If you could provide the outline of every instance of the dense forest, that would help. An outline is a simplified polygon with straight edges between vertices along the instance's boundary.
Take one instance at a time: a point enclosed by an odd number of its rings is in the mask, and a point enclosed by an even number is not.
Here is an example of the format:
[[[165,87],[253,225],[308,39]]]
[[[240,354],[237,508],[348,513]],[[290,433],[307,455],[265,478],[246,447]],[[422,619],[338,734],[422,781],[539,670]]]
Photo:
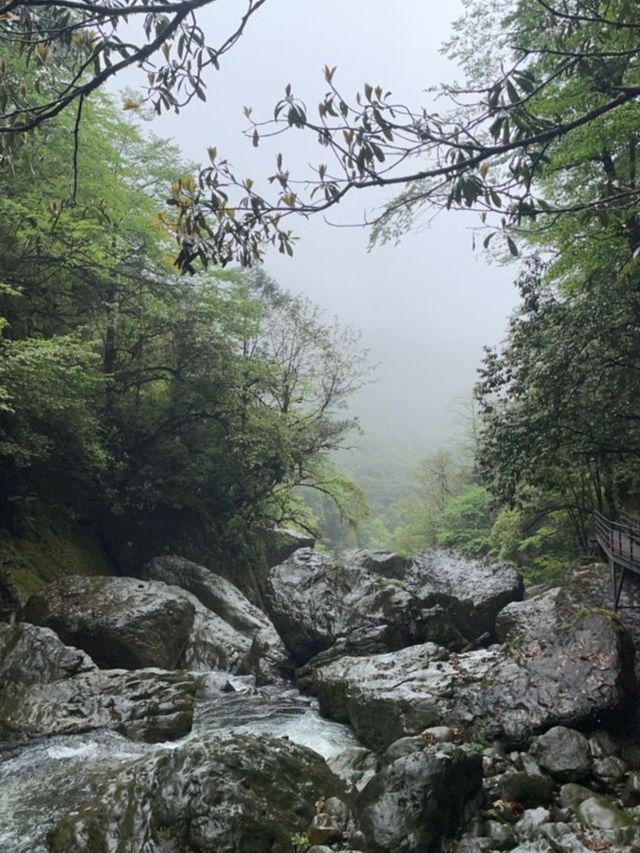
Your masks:
[[[0,372],[0,514],[3,528],[19,536],[80,520],[119,542],[130,530],[160,528],[171,515],[174,536],[200,525],[228,558],[238,558],[248,548],[259,549],[263,532],[280,524],[313,525],[300,491],[311,486],[332,497],[346,518],[361,514],[363,499],[358,488],[334,469],[329,454],[356,423],[343,409],[347,397],[368,377],[368,358],[355,331],[326,320],[306,299],[287,294],[263,273],[222,272],[216,269],[185,277],[176,272],[170,239],[172,222],[164,200],[172,186],[193,186],[194,177],[176,149],[148,134],[104,95],[86,104],[79,133],[74,135],[75,116],[67,113],[16,146],[0,171],[0,306],[2,329]],[[32,65],[3,49],[14,71],[22,63],[26,80],[38,75]]]
[[[640,91],[635,4],[619,0],[588,12],[579,1],[556,9],[535,0],[513,3],[468,3],[446,49],[465,72],[466,86],[443,88],[453,106],[447,117],[393,103],[382,87],[366,86],[353,102],[339,93],[334,68],[324,69],[328,91],[315,122],[290,85],[267,125],[246,110],[254,146],[272,126],[315,134],[335,165],[321,165],[307,181],[308,200],[279,155],[271,202],[211,147],[207,167],[183,163],[177,150],[150,135],[143,123],[154,112],[184,108],[193,96],[205,98],[203,71],[231,47],[262,3],[252,3],[240,27],[218,51],[207,46],[190,9],[150,13],[126,3],[64,11],[13,3],[2,14],[0,104],[3,109],[1,183],[0,513],[4,530],[20,536],[66,519],[87,522],[109,541],[118,560],[136,530],[152,531],[153,547],[163,547],[167,517],[175,529],[206,530],[230,560],[259,547],[265,530],[287,524],[318,533],[328,549],[360,544],[411,552],[435,545],[512,562],[535,576],[562,569],[589,542],[592,510],[634,509],[638,493],[638,289],[640,233],[637,210],[637,96]],[[391,448],[375,448],[377,473],[339,451],[358,424],[347,406],[350,395],[371,378],[370,360],[355,331],[326,321],[314,306],[285,292],[257,268],[247,272],[229,262],[258,260],[269,243],[292,255],[293,237],[286,224],[296,212],[310,215],[336,203],[342,194],[377,183],[401,188],[374,225],[372,240],[389,240],[414,226],[427,206],[479,210],[477,250],[512,262],[521,300],[502,346],[485,354],[463,436],[411,466]],[[148,85],[117,103],[102,92],[103,82],[134,62],[147,67]],[[122,36],[127,13],[145,16],[145,40],[134,46]],[[408,157],[428,165],[403,173]]]

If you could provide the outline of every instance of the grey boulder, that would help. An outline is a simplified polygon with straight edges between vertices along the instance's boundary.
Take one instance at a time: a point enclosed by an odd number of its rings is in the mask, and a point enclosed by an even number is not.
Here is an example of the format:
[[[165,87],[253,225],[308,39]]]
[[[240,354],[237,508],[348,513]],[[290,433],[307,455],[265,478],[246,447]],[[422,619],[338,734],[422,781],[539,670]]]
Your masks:
[[[228,626],[249,660],[249,668],[257,675],[259,683],[270,682],[291,674],[292,664],[287,652],[270,619],[257,607],[231,582],[204,567],[178,556],[164,556],[153,559],[144,567],[142,575],[145,579],[162,582],[181,588],[196,597],[204,608]],[[205,633],[197,625],[196,632]]]
[[[0,624],[0,688],[4,689],[10,686],[26,687],[35,684],[43,684],[61,680],[83,672],[88,672],[96,668],[95,664],[85,652],[65,645],[54,631],[27,623]]]
[[[456,600],[461,608],[460,619],[460,630],[470,640],[474,640],[484,633],[494,636],[496,615],[510,602],[522,599],[524,591],[524,583],[520,574],[508,566],[489,563],[483,560],[471,559],[440,550],[432,550],[416,557],[406,575],[405,584],[417,595],[423,599],[436,595],[446,596]]]
[[[196,679],[185,673],[164,672],[153,668],[134,671],[117,670],[84,672],[65,679],[43,684],[33,684],[23,687],[9,686],[0,691],[0,739],[32,738],[81,733],[100,728],[110,728],[133,739],[154,742],[176,739],[187,734],[191,729],[195,694],[198,686]]]
[[[357,806],[358,824],[368,840],[370,853],[418,853],[434,849],[441,838],[455,834],[466,803],[481,788],[482,774],[481,756],[450,744],[445,744],[398,758],[372,779],[358,797]]]
[[[394,653],[362,657],[346,657],[316,670],[313,681],[323,714],[351,724],[364,745],[381,752],[394,741],[436,725],[457,725],[466,739],[483,738],[498,739],[517,744],[556,725],[584,726],[597,724],[601,719],[624,713],[634,701],[636,689],[631,642],[618,621],[605,615],[587,614],[546,640],[536,639],[517,647],[494,647],[457,655],[433,644],[416,645]]]
[[[564,726],[557,726],[550,729],[534,741],[531,751],[543,769],[561,782],[575,782],[585,779],[590,775],[592,763],[588,739],[579,732]]]
[[[293,853],[292,834],[305,832],[315,813],[314,802],[333,795],[344,798],[344,789],[320,756],[308,749],[278,738],[235,735],[226,739],[215,736],[192,740],[173,750],[161,750],[133,763],[115,776],[79,809],[62,819],[48,835],[48,845],[52,853],[93,853],[114,849],[121,853],[138,853],[142,851],[199,851],[209,853]]]
[[[340,562],[302,548],[283,563],[272,568],[266,577],[264,595],[265,607],[282,639],[299,666],[311,661],[313,667],[326,662],[326,656],[338,657],[344,654],[367,654],[394,650],[429,641],[459,650],[480,636],[493,636],[496,614],[506,603],[522,595],[522,579],[510,569],[452,557],[442,551],[424,555],[409,565],[395,563],[391,554],[377,555],[373,552],[348,552]],[[404,565],[404,578],[386,577],[380,566],[387,566],[387,574],[401,574],[400,565]]]
[[[73,577],[59,579],[31,597],[24,610],[24,620],[53,629],[64,642],[87,652],[99,667],[132,669],[148,667],[176,668],[188,642],[195,616],[195,606],[179,591],[175,591],[165,585],[123,577]]]
[[[499,642],[521,642],[550,635],[555,630],[556,622],[556,601],[560,590],[555,588],[522,601],[510,603],[498,613],[496,621],[496,635]]]

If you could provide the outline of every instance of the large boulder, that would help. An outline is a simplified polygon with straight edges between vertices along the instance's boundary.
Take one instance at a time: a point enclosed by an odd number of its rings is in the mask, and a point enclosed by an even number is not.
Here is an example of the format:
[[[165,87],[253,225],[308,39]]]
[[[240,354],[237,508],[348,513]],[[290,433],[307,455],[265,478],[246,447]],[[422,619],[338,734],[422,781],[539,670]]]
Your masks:
[[[187,645],[194,621],[195,607],[180,590],[173,590],[166,585],[130,578],[129,577],[67,577],[59,579],[31,597],[24,610],[25,620],[54,630],[63,641],[86,651],[100,667],[133,669],[154,666],[169,670],[176,667]]]
[[[614,606],[609,567],[603,563],[586,563],[575,568],[567,577],[558,594],[556,602],[556,613],[559,621],[570,621],[577,612],[606,609],[612,611]],[[637,577],[627,574],[623,584],[618,617],[625,625],[631,636],[637,649],[640,649],[640,582]]]
[[[0,739],[49,737],[54,735],[77,734],[100,728],[109,728],[134,739],[150,742],[157,742],[175,739],[186,735],[191,729],[195,693],[198,686],[197,680],[188,674],[167,672],[154,669],[132,671],[121,670],[84,672],[55,682],[20,687],[12,684],[0,690]]]
[[[516,601],[509,604],[500,611],[496,620],[496,629],[497,639],[501,642],[522,642],[549,635],[554,632],[556,625],[556,602],[560,592],[560,588],[554,588],[531,597],[523,601]]]
[[[435,849],[440,838],[456,834],[466,802],[480,789],[482,781],[482,761],[480,755],[450,744],[445,744],[400,757],[389,765],[369,782],[358,798],[357,807],[359,825],[369,843],[367,850],[371,853],[419,853]]]
[[[235,643],[243,649],[243,653],[250,662],[249,669],[257,675],[259,684],[276,680],[291,673],[292,665],[287,652],[271,621],[259,608],[252,604],[240,590],[228,580],[195,563],[177,556],[164,556],[153,559],[144,566],[142,573],[143,578],[176,586],[194,595],[205,609],[230,627]],[[197,612],[193,634],[201,634],[202,640],[196,644],[201,648],[208,643],[203,636],[208,632]],[[200,662],[207,659],[206,651],[199,653],[188,653],[186,658],[197,661],[197,668],[202,668]],[[216,633],[213,622],[209,621],[210,628],[217,634],[223,629],[220,624]]]
[[[90,672],[96,668],[95,664],[86,653],[78,649],[66,646],[52,630],[26,623],[0,624],[0,687],[18,686],[25,687],[35,684],[44,684],[64,679],[83,672]]]
[[[312,751],[282,739],[237,735],[229,738],[211,737],[192,740],[176,749],[159,751],[130,765],[104,785],[95,797],[60,821],[47,837],[51,853],[95,853],[108,850],[130,853],[141,851],[198,851],[212,853],[294,853],[291,835],[305,832],[315,814],[315,803],[322,798],[345,795],[343,786],[329,770],[323,759]]]
[[[433,644],[418,645],[390,654],[344,658],[316,670],[313,677],[322,713],[339,721],[351,723],[363,744],[380,752],[396,739],[420,733],[427,727],[445,724],[458,726],[467,739],[500,739],[517,744],[556,725],[587,726],[626,711],[636,698],[633,651],[627,632],[614,617],[589,613],[545,639],[540,638],[515,646],[492,647],[457,655]]]
[[[333,645],[339,637],[358,635],[365,638],[373,635],[382,642],[382,648],[399,648],[412,642],[420,642],[423,636],[420,627],[420,606],[418,601],[397,582],[372,574],[358,566],[343,565],[307,549],[298,550],[285,562],[271,569],[265,584],[265,606],[280,636],[296,661],[301,664]]]
[[[302,548],[283,563],[271,569],[265,583],[265,607],[285,644],[299,665],[334,647],[333,656],[394,650],[429,641],[459,650],[481,635],[493,636],[496,612],[508,602],[522,595],[522,579],[510,569],[451,557],[442,552],[422,557],[415,563],[400,569],[401,557],[394,562],[391,555],[372,552],[348,552],[340,562]],[[404,571],[404,581],[384,575]]]
[[[388,551],[364,549],[357,549],[345,552],[342,556],[342,561],[348,565],[359,566],[375,574],[399,580],[403,580],[412,563],[410,559],[401,555]]]
[[[493,639],[497,614],[510,602],[522,600],[524,590],[523,578],[513,569],[504,565],[466,558],[440,550],[432,550],[416,557],[405,577],[405,584],[423,600],[435,595],[448,596],[456,600],[460,608],[460,629],[465,636],[473,641],[487,632]]]
[[[590,752],[589,742],[585,736],[579,732],[564,726],[555,726],[536,739],[531,747],[531,751],[540,765],[542,769],[558,780],[566,782],[574,782],[589,778],[592,767],[592,760]]]

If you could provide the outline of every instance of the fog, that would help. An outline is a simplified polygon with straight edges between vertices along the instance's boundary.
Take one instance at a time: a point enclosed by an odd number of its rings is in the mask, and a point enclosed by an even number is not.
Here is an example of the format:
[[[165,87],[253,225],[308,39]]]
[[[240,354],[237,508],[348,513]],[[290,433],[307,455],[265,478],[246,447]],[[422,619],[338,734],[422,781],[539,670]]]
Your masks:
[[[264,268],[286,288],[306,295],[333,316],[360,329],[373,361],[379,363],[374,382],[353,402],[366,430],[425,452],[446,441],[453,401],[470,393],[484,345],[500,341],[516,297],[512,283],[514,269],[488,265],[472,247],[472,227],[479,225],[475,215],[447,213],[407,235],[400,243],[367,250],[367,230],[335,226],[361,222],[366,211],[378,209],[390,195],[379,192],[352,196],[331,215],[331,225],[322,219],[292,222],[299,240],[293,259],[269,252]],[[326,64],[339,66],[333,82],[350,95],[367,82],[392,90],[397,99],[416,105],[427,101],[426,87],[455,78],[457,71],[439,51],[462,7],[458,0],[444,4],[430,0],[396,0],[392,3],[352,0],[269,0],[254,18],[244,36],[208,78],[208,101],[193,103],[179,115],[165,115],[151,125],[156,134],[174,138],[187,158],[200,163],[206,159],[206,146],[213,145],[238,168],[236,172],[259,182],[274,171],[275,154],[282,149],[286,162],[303,170],[307,162],[323,162],[323,149],[298,130],[256,150],[242,133],[247,126],[242,107],[252,105],[254,119],[268,118],[287,83],[311,106],[319,101],[326,88],[321,69]],[[199,14],[210,44],[222,43],[244,5],[237,0],[220,0],[211,9]]]

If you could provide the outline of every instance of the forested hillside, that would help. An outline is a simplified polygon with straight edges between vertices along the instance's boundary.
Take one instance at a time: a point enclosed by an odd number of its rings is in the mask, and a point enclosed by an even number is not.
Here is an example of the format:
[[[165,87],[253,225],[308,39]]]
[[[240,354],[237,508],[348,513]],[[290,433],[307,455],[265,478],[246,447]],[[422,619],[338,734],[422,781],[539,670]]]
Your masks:
[[[113,558],[122,562],[189,537],[209,542],[211,560],[258,562],[265,531],[281,524],[310,525],[298,488],[318,486],[346,512],[358,512],[362,500],[357,488],[333,469],[329,454],[356,423],[341,411],[349,394],[368,377],[368,359],[354,331],[327,320],[304,298],[291,296],[262,273],[207,271],[191,276],[180,275],[175,266],[167,194],[194,187],[193,171],[173,146],[155,138],[104,95],[85,104],[80,127],[69,111],[14,144],[0,166],[0,527],[19,537],[37,536],[79,520],[101,535]],[[4,66],[15,71],[22,62],[26,85],[35,85],[40,73],[19,54],[1,47]],[[48,57],[47,73],[64,73],[63,61]]]

